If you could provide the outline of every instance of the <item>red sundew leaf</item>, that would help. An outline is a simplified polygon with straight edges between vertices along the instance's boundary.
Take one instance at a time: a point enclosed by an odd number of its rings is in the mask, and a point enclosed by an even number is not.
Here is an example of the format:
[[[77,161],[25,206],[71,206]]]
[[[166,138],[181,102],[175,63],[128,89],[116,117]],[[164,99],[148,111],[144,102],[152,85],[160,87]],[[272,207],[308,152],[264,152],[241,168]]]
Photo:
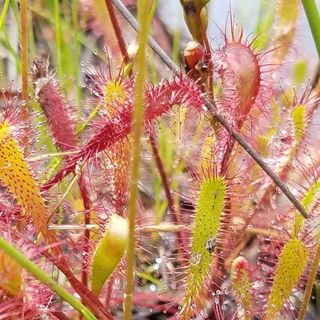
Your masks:
[[[71,157],[62,169],[42,187],[42,190],[48,190],[55,184],[59,182],[70,173],[74,171],[78,163],[82,163],[93,157],[98,153],[108,148],[127,137],[131,131],[132,123],[132,114],[133,102],[129,100],[119,109],[118,114],[101,126],[101,128],[81,150],[76,156]],[[202,94],[197,86],[191,81],[181,77],[170,82],[166,81],[157,86],[150,86],[146,89],[145,100],[147,103],[145,113],[145,126],[147,129],[156,118],[163,115],[176,105],[180,106],[185,105],[198,109],[203,108]]]
[[[239,38],[235,40],[234,30],[232,30],[232,39],[230,42],[226,37],[226,43],[222,50],[217,51],[215,56],[217,61],[216,66],[217,71],[222,80],[223,93],[222,96],[222,103],[226,110],[230,111],[233,116],[238,128],[240,128],[245,120],[255,102],[257,96],[261,85],[261,66],[257,56],[254,52],[250,45],[242,42],[242,31],[240,34]]]
[[[36,93],[38,98],[38,101],[44,112],[54,137],[59,148],[63,151],[67,151],[74,148],[77,144],[76,134],[74,128],[74,126],[67,111],[66,105],[61,94],[58,84],[53,77],[48,74],[48,62],[41,59],[35,59],[34,63],[32,67],[33,71],[33,75],[35,82]]]

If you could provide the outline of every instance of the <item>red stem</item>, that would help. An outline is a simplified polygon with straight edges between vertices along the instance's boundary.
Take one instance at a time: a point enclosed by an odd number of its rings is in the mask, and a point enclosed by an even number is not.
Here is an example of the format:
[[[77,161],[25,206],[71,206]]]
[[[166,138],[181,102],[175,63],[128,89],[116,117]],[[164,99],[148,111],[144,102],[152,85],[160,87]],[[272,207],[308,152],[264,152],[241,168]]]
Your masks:
[[[113,5],[110,0],[105,0],[106,7],[107,7],[112,25],[117,39],[120,50],[124,60],[125,64],[129,64],[130,62],[130,60],[126,47],[121,30],[115,12]]]
[[[69,319],[63,312],[59,311],[51,311],[53,312],[49,312],[55,317],[60,320],[69,320]]]
[[[55,265],[67,278],[72,287],[79,295],[86,306],[97,316],[99,320],[113,320],[112,316],[104,307],[96,296],[75,277],[64,257],[56,255],[52,255],[47,251],[43,251],[43,255]]]
[[[150,142],[152,149],[153,154],[162,182],[166,196],[168,204],[169,211],[171,214],[172,219],[175,224],[179,224],[179,217],[176,211],[175,210],[173,198],[172,198],[169,184],[162,161],[159,154],[158,149],[156,138],[154,132],[151,130],[149,138],[150,138]],[[183,235],[181,231],[177,232],[177,239],[179,246],[179,250],[183,251],[183,255],[187,260],[188,258],[187,254],[185,250],[185,245],[183,239]]]
[[[90,208],[91,206],[90,198],[84,174],[81,174],[78,185],[79,185],[81,196],[83,201],[84,209],[84,221],[85,225],[86,225],[90,224],[91,220]],[[82,274],[81,276],[82,284],[87,287],[88,285],[88,261],[90,245],[90,231],[89,229],[85,229],[84,234],[84,257],[82,261]]]

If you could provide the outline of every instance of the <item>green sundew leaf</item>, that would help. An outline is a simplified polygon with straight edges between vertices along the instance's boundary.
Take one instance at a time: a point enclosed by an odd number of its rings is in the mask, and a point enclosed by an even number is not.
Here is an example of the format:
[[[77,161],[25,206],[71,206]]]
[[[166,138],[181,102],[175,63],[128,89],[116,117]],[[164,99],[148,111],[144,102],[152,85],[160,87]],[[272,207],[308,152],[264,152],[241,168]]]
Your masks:
[[[297,85],[302,84],[306,77],[307,69],[307,64],[305,60],[301,59],[295,63],[293,78],[294,78],[294,81]]]
[[[304,136],[306,124],[305,113],[305,109],[304,105],[298,105],[292,112],[292,119],[294,127],[294,131],[295,139],[296,144],[300,142]]]
[[[257,137],[257,141],[259,149],[259,151],[263,156],[267,156],[268,152],[268,146],[270,138],[270,137],[262,135],[258,135]]]
[[[314,202],[315,198],[320,195],[318,193],[320,189],[320,178],[315,184],[311,186],[311,187],[307,192],[304,197],[302,201],[302,205],[304,206],[306,210],[309,210]]]
[[[118,83],[112,80],[110,80],[104,87],[104,97],[102,102],[101,100],[90,114],[88,118],[82,126],[77,130],[77,134],[80,135],[89,125],[95,118],[98,115],[101,108],[107,109],[108,113],[109,116],[113,116],[115,111],[111,104],[115,103],[113,102],[124,103],[126,96],[126,95],[120,83]]]
[[[290,296],[292,291],[297,284],[306,266],[308,258],[308,252],[304,244],[297,238],[293,238],[288,241],[282,249],[279,260],[276,266],[276,271],[268,301],[266,313],[266,320],[280,319],[277,316]]]
[[[275,134],[275,130],[273,129],[269,129],[269,131],[264,135],[258,135],[257,138],[258,149],[262,156],[268,156],[268,149],[269,143],[271,139]]]
[[[205,180],[201,186],[196,208],[196,216],[194,224],[191,251],[191,257],[189,263],[189,267],[186,285],[187,291],[186,291],[181,312],[186,319],[191,317],[192,312],[191,307],[192,304],[198,305],[202,305],[201,296],[201,291],[205,279],[210,268],[212,257],[212,245],[210,251],[208,244],[214,242],[217,237],[222,211],[224,207],[224,203],[226,192],[226,184],[224,178],[219,177]]]
[[[301,202],[301,203],[308,212],[312,207],[316,199],[319,198],[320,194],[319,195],[320,187],[320,179],[318,179],[311,187],[307,192]],[[294,224],[292,231],[292,236],[296,236],[304,221],[304,219],[302,215],[298,212],[296,212]]]
[[[102,238],[98,244],[92,260],[92,290],[95,294],[99,294],[105,282],[108,278],[114,271],[120,262],[124,254],[127,247],[128,241],[128,221],[125,219],[115,214],[111,216],[111,217],[106,227],[105,232]]]
[[[209,253],[205,247],[207,241],[212,237],[216,237],[217,235],[220,222],[221,213],[223,209],[224,205],[224,201],[226,192],[226,184],[224,178],[215,178],[206,180],[202,183],[196,209],[196,217],[192,242],[192,253],[198,253],[202,254]]]

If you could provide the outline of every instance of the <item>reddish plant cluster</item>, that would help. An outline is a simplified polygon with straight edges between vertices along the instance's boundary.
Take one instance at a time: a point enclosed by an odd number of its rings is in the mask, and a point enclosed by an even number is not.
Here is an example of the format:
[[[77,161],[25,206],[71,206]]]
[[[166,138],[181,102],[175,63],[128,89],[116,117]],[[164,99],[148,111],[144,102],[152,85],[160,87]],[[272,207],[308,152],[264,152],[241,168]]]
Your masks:
[[[187,25],[194,39],[184,51],[185,72],[156,84],[145,78],[144,91],[144,138],[142,144],[137,220],[133,222],[137,244],[136,248],[135,287],[131,298],[139,319],[264,319],[301,319],[299,302],[308,290],[314,260],[318,263],[318,216],[320,181],[316,107],[319,101],[318,92],[310,88],[294,91],[290,86],[279,89],[280,67],[272,54],[278,49],[266,48],[259,53],[254,48],[256,39],[246,40],[230,15],[230,30],[222,32],[224,42],[220,48],[210,48],[206,33],[207,1],[181,1]],[[128,63],[128,55],[115,78],[110,61],[107,70],[86,71],[87,108],[80,114],[66,103],[63,87],[49,70],[49,60],[36,58],[31,68],[34,90],[28,103],[37,105],[38,112],[30,112],[30,117],[21,116],[20,109],[24,103],[9,98],[6,90],[0,128],[0,175],[2,190],[0,200],[0,236],[13,245],[32,262],[51,275],[59,285],[80,298],[83,305],[99,319],[121,319],[123,310],[126,260],[126,250],[130,250],[128,204],[132,154],[136,75],[135,57]],[[0,248],[0,319],[76,319],[77,313],[55,289],[30,276],[12,256]],[[257,150],[257,155],[289,188],[310,216],[305,220],[271,178],[237,142],[233,131],[248,142],[246,149]],[[222,125],[218,115],[226,121],[229,127]],[[122,37],[118,29],[117,39],[121,46]],[[110,10],[114,26],[118,20]],[[93,319],[82,310],[82,317]],[[48,154],[43,153],[46,142]]]

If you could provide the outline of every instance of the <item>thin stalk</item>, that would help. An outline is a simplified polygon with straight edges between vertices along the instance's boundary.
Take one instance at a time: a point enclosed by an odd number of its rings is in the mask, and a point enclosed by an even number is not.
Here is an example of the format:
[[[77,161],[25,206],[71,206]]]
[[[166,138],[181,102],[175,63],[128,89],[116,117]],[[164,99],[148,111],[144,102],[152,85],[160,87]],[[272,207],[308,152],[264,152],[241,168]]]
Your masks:
[[[62,65],[62,37],[61,30],[60,15],[59,0],[55,0],[54,3],[54,8],[55,26],[56,30],[55,34],[56,38],[57,58],[57,62],[59,79],[61,80],[63,76]]]
[[[141,232],[147,232],[145,233],[152,232],[171,232],[173,233],[181,231],[187,232],[191,232],[190,225],[178,224],[173,224],[165,222],[162,222],[158,224],[147,225],[136,228],[136,231]],[[96,224],[87,224],[89,225],[84,224],[78,225],[80,224],[52,224],[48,226],[48,230],[63,231],[67,230],[78,231],[82,231],[86,229],[93,230],[97,230],[101,227]],[[266,232],[261,231],[261,234],[265,235],[266,234],[270,235],[270,231],[264,231]],[[255,233],[256,228],[248,231]]]
[[[72,23],[74,35],[74,42],[75,56],[78,62],[80,62],[81,51],[81,47],[79,39],[79,35],[78,10],[78,0],[72,0]],[[79,106],[81,105],[82,91],[82,90],[81,86],[77,85],[76,87],[77,95],[77,102]],[[76,79],[79,83],[80,79],[80,69],[77,62],[76,62],[74,71],[75,73]],[[81,113],[82,116],[82,110],[79,110]],[[81,109],[80,106],[79,109]]]
[[[105,320],[112,320],[113,318],[111,314],[107,311],[101,303],[97,296],[92,293],[88,288],[82,285],[82,284],[73,273],[70,268],[65,259],[60,257],[57,255],[51,255],[48,251],[44,251],[42,254],[58,268],[66,277],[71,286],[74,290],[81,298],[84,302],[86,306],[87,306],[94,312],[98,319]]]
[[[129,64],[130,63],[130,59],[127,50],[126,46],[121,30],[120,26],[113,7],[111,0],[105,0],[106,7],[107,7],[112,25],[116,36],[121,53],[125,64]]]
[[[144,116],[144,87],[147,70],[146,51],[148,32],[148,16],[151,0],[139,0],[137,4],[138,16],[141,26],[141,30],[138,35],[138,43],[139,47],[136,58],[137,75],[135,85],[135,97],[133,119],[133,129],[132,136],[133,142],[132,155],[133,159],[132,161],[131,176],[129,190],[128,213],[129,226],[126,275],[126,281],[124,303],[124,320],[131,320],[132,306],[132,296],[134,285],[134,263],[136,239],[135,237],[136,217],[138,193],[138,182],[140,161],[141,143],[141,139],[143,130]]]
[[[319,56],[320,58],[320,18],[317,6],[314,0],[301,0],[304,8],[305,13],[307,17],[308,21],[312,33],[313,39]]]
[[[0,20],[0,32],[2,28],[3,27],[7,12],[9,6],[10,0],[5,0],[3,8],[1,13]]]
[[[300,307],[300,308],[297,320],[301,320],[305,319],[305,315],[307,311],[307,309],[312,292],[313,285],[315,280],[320,260],[320,244],[318,244],[317,247],[316,252],[311,268],[308,278],[306,286],[302,303]]]
[[[20,3],[20,21],[21,43],[21,56],[22,78],[22,99],[23,103],[22,108],[22,119],[26,120],[27,116],[28,102],[28,44],[27,21],[27,0],[21,0]]]
[[[165,171],[164,166],[160,157],[156,139],[155,135],[152,131],[149,136],[150,142],[150,143],[153,155],[159,174],[161,178],[166,197],[167,199],[169,211],[172,215],[172,219],[175,224],[179,224],[179,220],[175,212],[174,207],[174,202],[171,195],[171,192],[167,176]]]
[[[86,181],[85,176],[83,173],[80,175],[79,182],[79,186],[84,208],[84,222],[86,225],[91,223],[91,211],[90,213],[91,204],[88,187]],[[90,246],[90,229],[85,229],[84,232],[84,257],[82,263],[82,272],[81,277],[82,283],[84,286],[88,286],[88,262]]]
[[[90,310],[85,307],[80,301],[74,298],[71,294],[52,279],[49,275],[44,272],[37,266],[27,258],[17,249],[0,236],[0,248],[20,265],[40,281],[45,284],[53,291],[63,300],[68,303],[87,319],[92,320],[98,319],[92,314]]]
[[[232,128],[224,117],[224,116],[217,112],[216,106],[214,102],[204,98],[204,105],[209,112],[208,116],[212,126],[216,128],[216,122],[219,122],[232,136],[252,158],[273,181],[280,189],[288,199],[301,214],[305,218],[309,217],[308,213],[295,197],[284,183],[263,160],[258,154],[256,150],[251,147],[237,131]],[[175,75],[179,76],[181,75],[181,71],[152,38],[148,36],[148,43],[150,47]],[[131,26],[139,33],[140,27],[137,21],[122,3],[120,0],[111,0],[115,6]]]

